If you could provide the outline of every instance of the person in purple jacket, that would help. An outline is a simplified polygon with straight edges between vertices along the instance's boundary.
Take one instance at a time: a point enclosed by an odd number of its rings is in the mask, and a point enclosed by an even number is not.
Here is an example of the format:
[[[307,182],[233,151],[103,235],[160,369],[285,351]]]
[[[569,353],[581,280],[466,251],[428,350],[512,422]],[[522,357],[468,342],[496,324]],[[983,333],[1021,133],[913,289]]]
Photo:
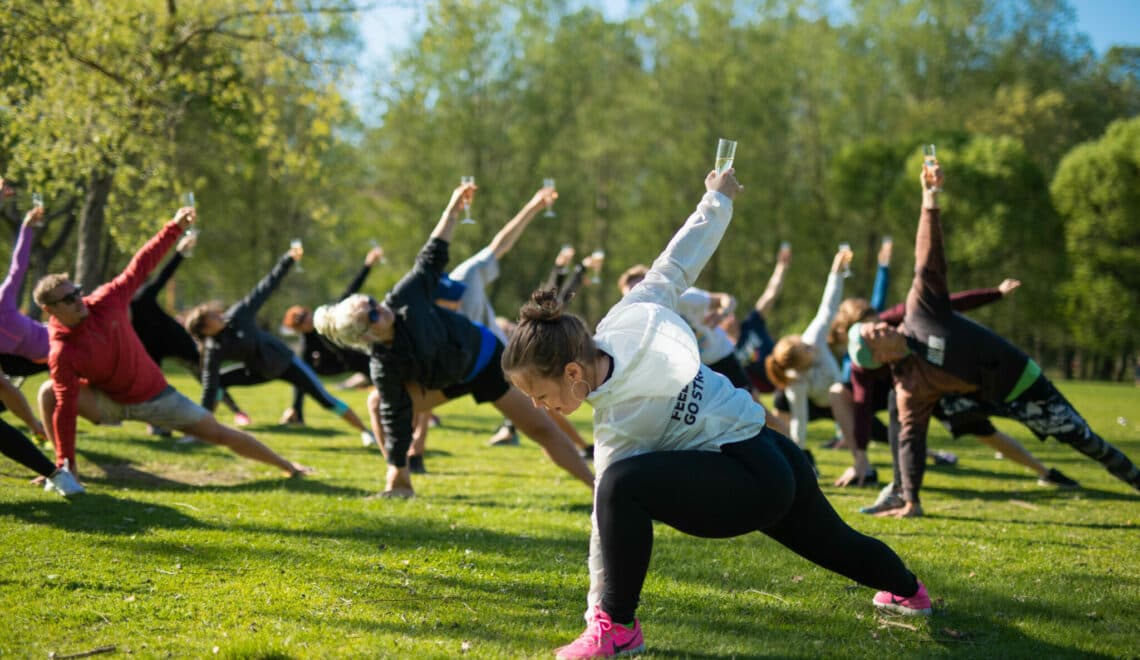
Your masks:
[[[27,376],[47,370],[47,361],[49,349],[48,331],[45,325],[25,315],[20,311],[18,298],[28,268],[34,231],[42,225],[45,215],[43,207],[35,207],[26,214],[17,238],[10,266],[6,277],[0,285],[0,354],[6,355],[3,361],[4,371],[13,376]]]

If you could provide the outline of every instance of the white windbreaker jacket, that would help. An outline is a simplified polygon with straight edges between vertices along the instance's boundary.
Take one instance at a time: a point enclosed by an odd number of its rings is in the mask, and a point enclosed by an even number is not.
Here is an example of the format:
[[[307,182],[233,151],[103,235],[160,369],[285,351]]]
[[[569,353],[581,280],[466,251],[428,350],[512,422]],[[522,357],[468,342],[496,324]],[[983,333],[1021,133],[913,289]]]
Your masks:
[[[613,357],[613,370],[609,379],[588,397],[587,402],[594,407],[595,477],[600,479],[609,465],[624,458],[657,451],[686,450],[718,451],[720,446],[754,437],[764,428],[764,409],[753,401],[748,391],[734,388],[726,378],[702,365],[696,340],[687,323],[675,312],[681,294],[694,282],[720,242],[732,215],[732,200],[717,192],[706,192],[698,206],[655,261],[642,282],[635,286],[599,323],[595,337],[598,348]],[[588,601],[590,607],[600,602],[604,576],[595,507],[589,559],[591,583]]]

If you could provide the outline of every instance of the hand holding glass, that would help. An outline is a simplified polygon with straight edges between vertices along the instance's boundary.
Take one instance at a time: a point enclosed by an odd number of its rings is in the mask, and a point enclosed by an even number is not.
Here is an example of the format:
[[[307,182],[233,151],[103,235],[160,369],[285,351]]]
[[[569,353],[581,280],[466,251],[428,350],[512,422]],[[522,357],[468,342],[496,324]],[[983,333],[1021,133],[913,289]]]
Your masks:
[[[936,149],[934,144],[924,145],[924,176],[927,181],[935,181],[935,171],[938,167],[938,163],[936,155]],[[927,183],[927,188],[934,192],[938,192],[942,189],[935,184],[931,183]]]
[[[369,239],[370,246],[374,249],[380,250],[380,254],[379,263],[383,265],[387,264],[387,260],[382,248],[379,242],[375,239]]]
[[[303,256],[303,241],[299,238],[291,239],[290,248],[294,261],[297,261],[296,268],[296,272],[305,272],[299,261]]]
[[[461,224],[477,224],[471,217],[470,210],[472,194],[464,194],[463,201],[463,205],[465,214]],[[461,185],[475,185],[475,176],[461,176]]]
[[[842,268],[839,273],[841,277],[846,278],[851,277],[850,262],[850,257],[844,260]],[[846,253],[851,253],[851,247],[849,243],[844,242],[839,244],[838,248],[839,252]]]
[[[543,183],[543,188],[549,188],[553,190],[555,189],[555,179],[551,178],[544,178]],[[547,207],[543,217],[552,218],[556,216],[555,212],[552,209],[552,204],[547,206]]]
[[[185,248],[180,251],[184,258],[192,258],[195,247],[198,239],[199,231],[196,227],[190,227],[185,232],[183,240],[185,243]]]
[[[596,285],[601,283],[600,273],[602,269],[605,256],[605,251],[599,249],[591,253],[591,262],[590,266],[593,273],[591,277],[591,283]]]
[[[718,174],[730,169],[733,165],[737,142],[721,138],[718,143],[715,165],[715,169]]]

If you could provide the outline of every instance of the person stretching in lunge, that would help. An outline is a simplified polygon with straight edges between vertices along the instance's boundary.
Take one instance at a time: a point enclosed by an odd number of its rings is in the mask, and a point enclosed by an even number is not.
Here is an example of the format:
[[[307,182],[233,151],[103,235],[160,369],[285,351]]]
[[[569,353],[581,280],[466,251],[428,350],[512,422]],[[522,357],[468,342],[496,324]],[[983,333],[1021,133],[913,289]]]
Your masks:
[[[157,364],[149,357],[130,323],[128,311],[132,295],[196,216],[194,208],[186,206],[137,252],[121,274],[86,297],[65,273],[50,274],[39,280],[34,289],[34,300],[49,317],[50,348],[49,359],[51,378],[39,390],[39,402],[46,431],[56,447],[56,466],[68,465],[78,475],[75,459],[76,416],[81,415],[93,423],[116,423],[129,418],[180,431],[209,443],[223,445],[238,454],[274,466],[293,477],[311,472],[310,468],[285,460],[247,433],[221,425],[209,411],[189,400],[168,384]]]
[[[823,496],[806,456],[792,441],[765,426],[764,412],[746,390],[733,387],[729,380],[702,364],[695,336],[675,310],[681,293],[695,281],[722,238],[732,214],[732,199],[740,189],[732,170],[708,173],[705,196],[644,277],[601,321],[593,338],[577,316],[563,314],[553,291],[539,291],[521,311],[519,325],[503,355],[503,371],[538,406],[568,414],[587,402],[594,408],[596,487],[589,561],[590,581],[586,629],[576,641],[558,650],[559,659],[598,658],[643,651],[645,640],[635,612],[650,560],[654,519],[695,536],[719,538],[761,531],[808,560],[880,591],[872,600],[875,606],[908,614],[929,614],[932,606],[925,587],[888,546],[848,527]]]
[[[866,512],[895,517],[919,516],[923,513],[919,497],[923,479],[928,425],[933,412],[942,397],[961,394],[950,414],[960,414],[968,410],[1015,419],[1029,427],[1040,439],[1052,436],[1102,464],[1110,473],[1140,491],[1140,471],[1127,456],[1098,436],[1028,356],[993,331],[954,311],[950,299],[938,198],[944,177],[938,165],[922,167],[922,208],[915,244],[915,276],[906,300],[903,322],[896,328],[885,322],[854,324],[849,331],[849,352],[852,363],[868,370],[889,363],[894,380],[895,404],[892,408],[891,446],[895,468],[892,490],[885,489]]]

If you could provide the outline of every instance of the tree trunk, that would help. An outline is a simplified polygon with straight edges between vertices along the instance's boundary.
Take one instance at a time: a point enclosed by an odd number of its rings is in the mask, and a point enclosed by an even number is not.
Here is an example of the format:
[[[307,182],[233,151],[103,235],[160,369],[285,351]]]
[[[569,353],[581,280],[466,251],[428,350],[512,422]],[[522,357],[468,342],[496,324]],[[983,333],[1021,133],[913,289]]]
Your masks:
[[[88,179],[88,185],[79,223],[79,239],[74,282],[84,285],[89,292],[103,282],[103,252],[101,248],[104,238],[105,210],[115,171],[113,165],[104,164],[103,168],[98,168],[91,172]]]

